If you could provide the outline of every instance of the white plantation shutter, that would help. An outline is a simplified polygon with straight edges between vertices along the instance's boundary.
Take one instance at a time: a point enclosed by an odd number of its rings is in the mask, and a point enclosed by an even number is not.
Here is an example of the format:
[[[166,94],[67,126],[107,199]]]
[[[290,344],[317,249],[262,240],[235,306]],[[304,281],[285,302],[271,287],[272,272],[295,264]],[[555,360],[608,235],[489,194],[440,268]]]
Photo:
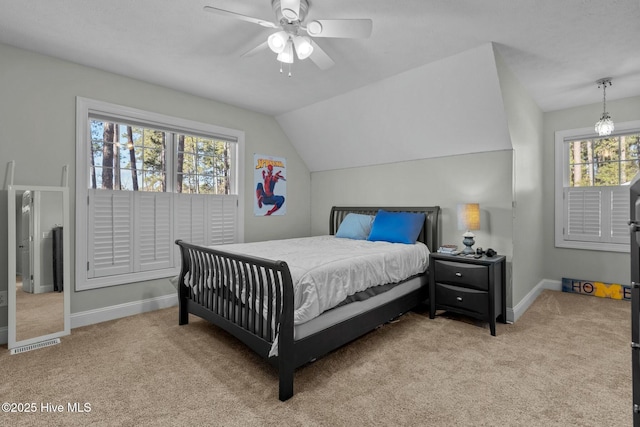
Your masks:
[[[176,239],[180,239],[190,243],[207,246],[236,242],[237,195],[208,195],[176,194],[175,205],[176,231]]]
[[[135,254],[135,271],[144,271],[173,267],[173,253],[172,249],[173,239],[173,224],[171,218],[173,203],[173,195],[169,193],[136,192],[134,196],[135,201],[136,221],[135,233],[137,250]]]
[[[210,245],[216,245],[236,242],[236,228],[237,196],[218,196],[209,198],[209,215]]]
[[[565,211],[564,236],[565,240],[589,242],[628,243],[629,235],[626,223],[629,211],[628,187],[621,186],[619,187],[573,187],[564,189],[564,207]]]
[[[129,273],[133,266],[133,193],[129,192],[106,190],[93,190],[89,191],[89,223],[87,236],[89,252],[87,269],[89,278]]]
[[[205,223],[206,211],[205,196],[189,194],[175,194],[175,211],[176,239],[180,239],[193,244],[202,245],[206,245],[207,240]]]
[[[627,222],[629,220],[630,210],[629,186],[622,186],[620,187],[612,188],[611,207],[611,241],[615,243],[629,244],[630,238],[629,228]]]
[[[87,247],[93,249],[88,255],[88,278],[95,278],[164,269],[171,269],[179,265],[179,250],[173,241],[180,239],[192,243],[206,246],[236,242],[237,208],[237,196],[202,195],[104,190],[91,189],[89,193],[89,232],[87,236]]]
[[[568,239],[586,241],[600,241],[601,237],[601,229],[602,219],[601,215],[602,199],[602,193],[599,188],[589,187],[587,188],[569,188],[565,189],[565,203],[567,213],[566,218],[565,232]]]

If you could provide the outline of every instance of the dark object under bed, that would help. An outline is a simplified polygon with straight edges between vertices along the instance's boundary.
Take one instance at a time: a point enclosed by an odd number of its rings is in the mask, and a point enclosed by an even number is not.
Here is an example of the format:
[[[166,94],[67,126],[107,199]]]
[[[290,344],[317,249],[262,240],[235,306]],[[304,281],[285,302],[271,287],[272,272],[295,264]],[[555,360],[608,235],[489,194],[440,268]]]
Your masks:
[[[207,320],[233,335],[277,368],[279,373],[279,399],[283,401],[293,396],[293,382],[295,369],[353,340],[415,307],[427,298],[428,286],[424,286],[409,293],[342,322],[300,339],[294,341],[294,299],[292,279],[286,262],[242,255],[194,245],[179,240],[175,242],[181,249],[182,266],[178,286],[179,308],[179,325],[187,324],[190,313]],[[425,213],[425,222],[417,240],[426,244],[431,251],[437,250],[440,242],[438,225],[440,208],[436,207],[332,207],[330,217],[330,234],[334,235],[342,221],[348,213],[375,215],[379,209],[395,212],[414,212]],[[247,304],[240,300],[236,295],[254,295],[260,303]],[[278,355],[269,357],[272,345],[277,339]],[[266,317],[258,308],[268,306]],[[185,277],[190,286],[185,285]]]

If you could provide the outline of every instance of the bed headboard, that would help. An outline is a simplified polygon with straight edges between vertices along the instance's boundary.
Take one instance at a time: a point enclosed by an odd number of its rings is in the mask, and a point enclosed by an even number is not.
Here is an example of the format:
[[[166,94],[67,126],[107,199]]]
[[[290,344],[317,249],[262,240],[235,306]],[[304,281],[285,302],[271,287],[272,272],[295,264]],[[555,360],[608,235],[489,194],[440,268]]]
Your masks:
[[[426,244],[430,251],[435,252],[439,247],[441,243],[441,239],[439,227],[439,218],[440,206],[422,207],[341,207],[335,206],[331,208],[330,219],[330,234],[334,235],[341,223],[348,213],[355,213],[369,215],[375,215],[381,209],[392,212],[402,212],[425,213],[425,222],[419,235],[417,240]]]

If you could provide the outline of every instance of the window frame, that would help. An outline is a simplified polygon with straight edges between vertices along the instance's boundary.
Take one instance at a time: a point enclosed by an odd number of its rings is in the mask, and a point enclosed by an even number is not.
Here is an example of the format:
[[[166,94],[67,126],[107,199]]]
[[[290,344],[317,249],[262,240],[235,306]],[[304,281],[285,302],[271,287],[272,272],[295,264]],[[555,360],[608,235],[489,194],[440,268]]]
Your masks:
[[[565,194],[567,188],[574,188],[569,186],[570,178],[569,173],[569,150],[565,148],[569,142],[578,139],[600,139],[593,127],[555,131],[555,177],[554,181],[555,191],[555,246],[561,248],[581,249],[614,252],[630,252],[629,243],[597,242],[570,240],[564,234],[567,217],[567,212],[565,208]],[[612,136],[640,132],[640,121],[632,121],[628,122],[616,123],[616,129]],[[576,188],[590,188],[603,190],[610,195],[618,187],[628,188],[628,186],[609,186],[575,187]],[[611,216],[605,214],[605,219],[609,221],[602,229],[611,229]]]
[[[90,156],[89,149],[90,133],[89,118],[100,118],[110,121],[116,120],[145,127],[153,127],[167,131],[227,140],[231,138],[236,140],[235,158],[230,168],[231,186],[231,193],[237,196],[237,206],[235,224],[235,235],[238,242],[244,241],[244,161],[245,135],[243,131],[166,115],[82,97],[76,97],[76,147],[75,246],[75,290],[80,291],[175,276],[179,271],[180,266],[179,257],[174,257],[174,267],[129,273],[119,275],[94,278],[88,278],[88,244],[87,240],[89,201],[89,184]],[[167,184],[166,193],[182,194],[175,192],[175,161],[175,147],[171,146],[170,160],[166,168],[171,171]]]

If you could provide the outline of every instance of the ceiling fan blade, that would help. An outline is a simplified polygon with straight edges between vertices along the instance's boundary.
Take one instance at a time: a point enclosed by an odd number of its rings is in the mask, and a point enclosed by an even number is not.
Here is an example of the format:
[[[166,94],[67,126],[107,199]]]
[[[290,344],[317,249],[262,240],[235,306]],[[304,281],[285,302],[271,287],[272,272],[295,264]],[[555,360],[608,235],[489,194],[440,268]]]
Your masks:
[[[309,22],[306,26],[306,30],[309,35],[313,37],[349,38],[367,38],[371,35],[372,29],[372,19],[339,19],[337,20],[318,20]]]
[[[318,46],[318,44],[312,41],[313,51],[309,58],[316,65],[322,70],[325,70],[332,67],[335,63],[328,55],[327,53]]]
[[[271,28],[279,28],[279,26],[271,22],[256,18],[244,15],[234,12],[209,6],[203,6],[205,11],[223,16],[229,17],[260,25],[264,27]]]
[[[300,0],[281,0],[280,4],[281,10],[282,15],[291,22],[299,19],[300,9]]]
[[[241,55],[241,57],[249,57],[254,55],[259,52],[260,52],[265,49],[268,48],[268,41],[265,41],[257,46]]]

